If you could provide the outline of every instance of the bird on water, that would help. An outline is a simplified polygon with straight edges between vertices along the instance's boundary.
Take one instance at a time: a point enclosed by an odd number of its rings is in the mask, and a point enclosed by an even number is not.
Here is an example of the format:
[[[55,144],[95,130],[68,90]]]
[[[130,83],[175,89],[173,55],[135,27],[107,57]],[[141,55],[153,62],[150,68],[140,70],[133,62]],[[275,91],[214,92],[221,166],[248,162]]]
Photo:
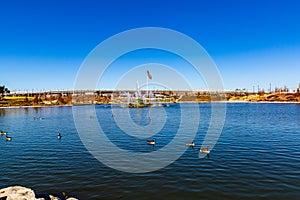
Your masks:
[[[190,142],[188,142],[187,141],[186,146],[192,147],[196,146],[195,145],[194,141]]]
[[[13,138],[6,135],[6,141],[11,141],[12,139]]]
[[[147,140],[147,144],[149,145],[153,145],[154,147],[155,143],[155,139],[151,139],[153,140]]]
[[[210,151],[208,147],[206,148],[202,148],[200,149],[200,153],[209,155],[210,153]]]
[[[7,135],[7,132],[1,131],[1,136],[6,135]]]

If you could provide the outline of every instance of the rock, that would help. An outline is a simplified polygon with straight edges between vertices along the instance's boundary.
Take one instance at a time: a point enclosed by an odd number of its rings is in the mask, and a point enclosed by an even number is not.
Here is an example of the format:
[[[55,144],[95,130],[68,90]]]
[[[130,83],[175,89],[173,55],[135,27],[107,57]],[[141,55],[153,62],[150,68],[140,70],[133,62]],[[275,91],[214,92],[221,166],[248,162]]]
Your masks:
[[[61,199],[52,195],[49,195],[50,200],[61,200]],[[65,199],[67,200],[78,200],[78,199],[71,197],[69,198]]]
[[[7,200],[36,200],[34,191],[30,189],[24,187],[18,186],[15,186],[6,188],[0,190],[0,198],[6,197]]]
[[[0,198],[3,198],[7,200],[45,200],[45,198],[36,198],[34,191],[28,188],[27,188],[20,186],[11,186],[13,187],[9,187],[1,189],[0,190]],[[50,200],[61,200],[61,199],[52,195],[49,195]],[[71,197],[69,198],[65,199],[67,200],[78,200],[78,199]],[[46,199],[48,199],[47,197]]]
[[[54,195],[49,195],[50,200],[60,200],[60,198],[56,197],[52,196]]]

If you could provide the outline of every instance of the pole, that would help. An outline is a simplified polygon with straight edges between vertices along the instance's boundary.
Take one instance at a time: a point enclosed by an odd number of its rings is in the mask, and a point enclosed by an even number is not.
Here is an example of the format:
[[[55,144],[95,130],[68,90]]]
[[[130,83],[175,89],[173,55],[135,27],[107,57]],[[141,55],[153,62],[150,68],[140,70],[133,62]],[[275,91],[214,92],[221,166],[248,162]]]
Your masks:
[[[148,74],[146,77],[147,79],[147,83],[146,81],[147,87],[147,95],[146,98],[148,96],[149,98],[149,94],[148,81]]]

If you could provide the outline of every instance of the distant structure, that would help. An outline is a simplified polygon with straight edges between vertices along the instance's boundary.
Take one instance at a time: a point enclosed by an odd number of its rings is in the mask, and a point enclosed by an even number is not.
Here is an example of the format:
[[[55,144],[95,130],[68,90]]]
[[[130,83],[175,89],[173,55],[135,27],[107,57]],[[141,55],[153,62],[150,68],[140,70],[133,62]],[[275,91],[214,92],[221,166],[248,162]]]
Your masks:
[[[284,88],[277,88],[276,86],[275,91],[275,93],[288,93],[289,91],[289,87],[288,89],[285,85]]]

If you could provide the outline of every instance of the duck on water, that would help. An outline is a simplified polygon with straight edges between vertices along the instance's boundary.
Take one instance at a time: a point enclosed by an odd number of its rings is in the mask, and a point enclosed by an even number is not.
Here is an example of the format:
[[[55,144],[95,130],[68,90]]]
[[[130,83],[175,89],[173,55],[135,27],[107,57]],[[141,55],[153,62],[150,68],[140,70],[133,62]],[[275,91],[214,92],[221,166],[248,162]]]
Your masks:
[[[206,148],[202,148],[200,149],[200,153],[209,155],[210,153],[210,151],[208,147]]]
[[[6,135],[6,141],[11,141],[12,139],[13,138]]]
[[[192,147],[196,146],[195,145],[194,141],[190,142],[188,142],[187,141],[186,146]]]
[[[1,136],[6,135],[7,135],[7,132],[1,131],[0,134],[1,132]]]
[[[149,145],[153,145],[154,147],[155,143],[155,139],[151,139],[153,140],[147,140],[147,144]]]

